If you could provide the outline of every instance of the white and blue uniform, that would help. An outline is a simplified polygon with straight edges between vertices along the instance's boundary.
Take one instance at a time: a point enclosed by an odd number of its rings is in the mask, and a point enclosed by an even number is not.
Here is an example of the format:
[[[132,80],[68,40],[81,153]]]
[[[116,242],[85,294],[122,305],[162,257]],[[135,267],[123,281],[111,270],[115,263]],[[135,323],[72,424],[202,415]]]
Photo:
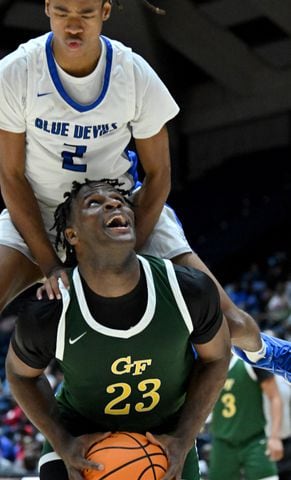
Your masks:
[[[102,52],[96,69],[89,76],[77,78],[70,76],[56,64],[51,46],[53,36],[51,32],[19,45],[18,49],[0,61],[0,129],[16,133],[26,132],[26,159],[25,174],[37,198],[49,238],[54,241],[54,232],[48,232],[53,223],[53,213],[57,205],[62,202],[64,192],[70,191],[73,179],[83,183],[84,179],[118,179],[124,183],[123,189],[134,189],[137,181],[136,156],[126,149],[132,137],[137,139],[148,138],[158,133],[164,124],[177,115],[179,108],[166,87],[154,71],[144,59],[121,43],[101,36]],[[142,252],[169,258],[191,250],[173,211],[165,207],[160,224]],[[0,219],[0,243],[16,248],[32,258],[27,246],[12,225],[8,212],[4,211]],[[170,242],[169,235],[174,236]]]

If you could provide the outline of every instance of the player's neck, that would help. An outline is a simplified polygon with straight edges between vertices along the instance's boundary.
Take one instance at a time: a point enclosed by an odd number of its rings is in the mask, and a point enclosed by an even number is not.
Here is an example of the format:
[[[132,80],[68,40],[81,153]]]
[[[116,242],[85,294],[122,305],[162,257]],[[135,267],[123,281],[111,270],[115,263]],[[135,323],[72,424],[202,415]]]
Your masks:
[[[134,289],[138,282],[140,277],[140,266],[137,258],[134,252],[121,259],[117,260],[114,254],[107,258],[101,257],[84,262],[79,262],[79,269],[80,273],[91,290],[100,295],[106,297],[116,297],[124,295],[128,293]]]
[[[68,61],[64,61],[61,63],[58,62],[59,66],[68,74],[74,77],[85,77],[91,74],[95,69],[97,65],[98,61],[98,59],[94,59],[94,61],[74,61],[76,62]]]
[[[99,40],[99,43],[95,45],[90,49],[88,48],[84,54],[80,55],[71,55],[65,54],[56,44],[54,47],[54,56],[56,61],[60,68],[64,70],[68,74],[72,76],[78,77],[82,77],[87,76],[92,73],[95,69],[98,63],[101,53],[101,44]]]

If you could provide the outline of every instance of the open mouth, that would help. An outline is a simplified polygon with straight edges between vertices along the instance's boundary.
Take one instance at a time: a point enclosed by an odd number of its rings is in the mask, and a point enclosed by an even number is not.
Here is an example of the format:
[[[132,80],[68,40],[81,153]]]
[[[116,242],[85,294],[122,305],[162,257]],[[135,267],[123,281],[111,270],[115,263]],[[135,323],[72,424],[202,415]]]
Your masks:
[[[112,229],[126,229],[129,227],[129,223],[123,216],[119,215],[116,215],[112,217],[106,222],[106,227]]]
[[[82,42],[80,41],[82,40],[75,38],[77,39],[71,38],[67,40],[67,44],[69,48],[75,49],[80,47]]]

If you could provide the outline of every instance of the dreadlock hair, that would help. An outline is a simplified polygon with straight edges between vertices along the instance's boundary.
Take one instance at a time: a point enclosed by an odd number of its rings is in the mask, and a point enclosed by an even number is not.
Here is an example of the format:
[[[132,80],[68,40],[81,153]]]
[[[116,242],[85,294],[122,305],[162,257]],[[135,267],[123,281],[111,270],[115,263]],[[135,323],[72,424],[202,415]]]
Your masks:
[[[114,188],[125,197],[130,193],[130,190],[126,190],[121,188],[123,184],[116,179],[112,179],[90,180],[86,178],[83,184],[73,180],[71,192],[65,192],[64,195],[65,201],[59,204],[54,213],[54,223],[50,230],[56,229],[55,247],[58,252],[60,246],[65,250],[66,258],[64,264],[68,267],[76,266],[77,262],[74,248],[67,240],[64,233],[66,228],[67,228],[71,219],[72,209],[72,205],[78,194],[84,186],[109,185]],[[132,203],[127,199],[128,204]]]

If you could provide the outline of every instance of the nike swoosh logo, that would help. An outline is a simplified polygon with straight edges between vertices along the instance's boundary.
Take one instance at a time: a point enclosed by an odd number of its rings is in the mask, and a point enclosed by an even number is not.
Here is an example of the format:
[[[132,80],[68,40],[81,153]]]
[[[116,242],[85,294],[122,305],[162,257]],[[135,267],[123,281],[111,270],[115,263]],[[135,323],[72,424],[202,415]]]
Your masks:
[[[83,333],[77,337],[73,339],[69,338],[69,344],[72,345],[79,341],[87,332],[85,332]]]
[[[48,95],[52,94],[52,92],[46,92],[44,93],[37,93],[37,97],[47,96]]]

